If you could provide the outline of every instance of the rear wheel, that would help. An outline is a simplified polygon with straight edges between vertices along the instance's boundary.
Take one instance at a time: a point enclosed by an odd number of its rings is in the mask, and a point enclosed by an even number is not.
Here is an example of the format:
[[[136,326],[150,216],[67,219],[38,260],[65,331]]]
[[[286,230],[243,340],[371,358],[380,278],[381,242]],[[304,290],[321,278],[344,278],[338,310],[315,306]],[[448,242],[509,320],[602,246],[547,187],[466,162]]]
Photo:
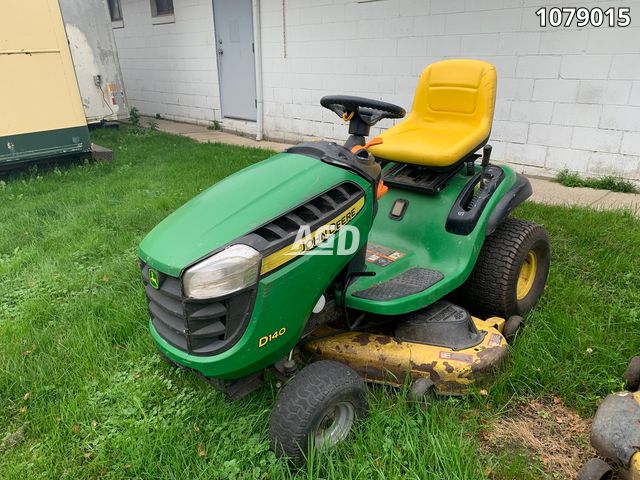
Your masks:
[[[458,301],[466,306],[472,313],[487,315],[499,315],[506,318],[516,315],[522,315],[535,306],[544,290],[549,269],[550,259],[550,245],[548,235],[543,226],[528,221],[512,218],[506,218],[493,234],[486,238],[474,268],[468,279],[457,291]]]
[[[329,448],[344,440],[350,432],[357,419],[366,416],[368,410],[366,385],[360,376],[351,368],[341,363],[326,360],[313,363],[303,369],[284,387],[277,400],[271,415],[269,433],[272,447],[278,456],[287,456],[295,463],[299,465],[304,463],[310,444],[319,449]]]

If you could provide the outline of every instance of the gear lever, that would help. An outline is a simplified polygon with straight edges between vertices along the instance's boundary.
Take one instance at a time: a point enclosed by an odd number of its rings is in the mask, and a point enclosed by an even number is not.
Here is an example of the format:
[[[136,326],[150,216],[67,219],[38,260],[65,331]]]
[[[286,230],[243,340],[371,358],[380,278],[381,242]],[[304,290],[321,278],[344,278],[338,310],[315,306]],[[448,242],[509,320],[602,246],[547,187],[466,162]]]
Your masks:
[[[487,168],[489,164],[492,151],[492,146],[488,144],[483,147],[483,155],[481,164],[482,168],[481,181],[481,187],[483,187],[488,180],[487,172]]]

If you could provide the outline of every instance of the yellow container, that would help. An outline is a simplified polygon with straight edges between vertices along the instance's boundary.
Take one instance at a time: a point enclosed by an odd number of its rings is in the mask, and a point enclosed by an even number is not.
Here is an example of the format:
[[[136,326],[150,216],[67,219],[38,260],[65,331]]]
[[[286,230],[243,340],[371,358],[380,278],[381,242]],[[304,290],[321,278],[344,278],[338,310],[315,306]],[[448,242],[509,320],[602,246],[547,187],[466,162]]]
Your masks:
[[[86,155],[91,149],[89,134],[59,5],[57,0],[2,0],[2,14],[0,18],[0,168],[11,166],[28,161],[72,155]]]

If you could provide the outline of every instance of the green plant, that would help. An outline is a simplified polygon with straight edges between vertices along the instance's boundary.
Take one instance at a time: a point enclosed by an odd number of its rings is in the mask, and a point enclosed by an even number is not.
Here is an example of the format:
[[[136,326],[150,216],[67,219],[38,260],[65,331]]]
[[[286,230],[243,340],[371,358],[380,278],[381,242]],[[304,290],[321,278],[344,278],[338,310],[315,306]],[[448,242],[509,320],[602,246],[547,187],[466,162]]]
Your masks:
[[[162,119],[162,115],[160,113],[156,113],[155,116],[156,119]]]
[[[221,130],[221,125],[219,121],[217,120],[212,120],[207,128],[210,130]]]
[[[597,189],[609,190],[614,192],[633,193],[638,193],[638,189],[632,182],[611,176],[607,176],[599,178],[582,178],[575,172],[564,169],[556,176],[555,180],[562,185],[569,187],[585,187]]]
[[[140,115],[139,111],[137,107],[133,107],[130,109],[129,116],[129,120],[130,122],[133,127],[140,127]]]

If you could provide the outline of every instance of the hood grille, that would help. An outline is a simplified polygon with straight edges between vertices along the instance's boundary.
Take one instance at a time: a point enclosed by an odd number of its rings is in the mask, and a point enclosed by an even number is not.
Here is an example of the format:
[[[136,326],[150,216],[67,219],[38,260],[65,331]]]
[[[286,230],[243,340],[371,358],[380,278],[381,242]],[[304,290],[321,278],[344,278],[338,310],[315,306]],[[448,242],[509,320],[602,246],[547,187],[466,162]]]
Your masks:
[[[148,302],[148,307],[153,325],[158,334],[171,345],[192,355],[207,356],[218,354],[231,347],[238,340],[245,330],[255,298],[255,289],[240,292],[224,299],[193,301],[183,297],[179,279],[159,273],[159,286],[155,288],[149,284],[149,267],[141,262],[142,278]]]
[[[364,194],[363,189],[351,182],[345,182],[317,196],[312,199],[264,225],[258,228],[238,242],[259,245],[263,255],[270,253],[293,241],[301,227],[308,226],[312,231],[329,222],[341,212],[357,202]]]

